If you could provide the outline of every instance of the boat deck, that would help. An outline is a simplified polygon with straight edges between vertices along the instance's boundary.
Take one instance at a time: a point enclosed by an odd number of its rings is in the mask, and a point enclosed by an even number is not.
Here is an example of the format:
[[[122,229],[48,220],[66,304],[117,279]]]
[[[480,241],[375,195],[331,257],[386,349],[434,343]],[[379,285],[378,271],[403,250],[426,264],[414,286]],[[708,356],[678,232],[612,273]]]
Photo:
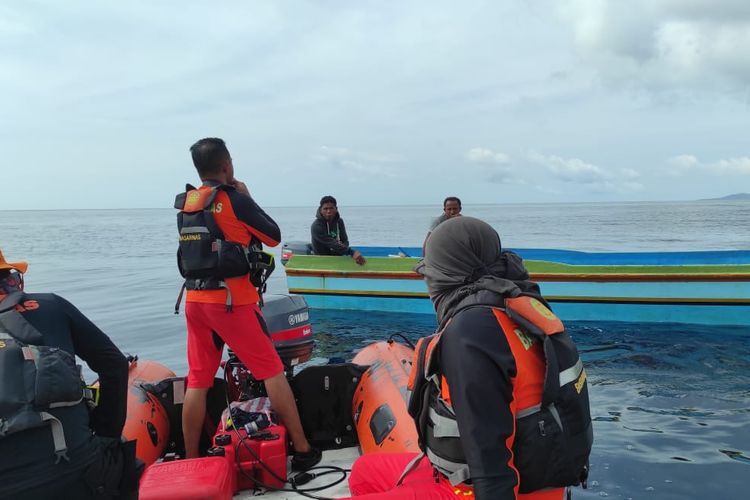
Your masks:
[[[323,452],[323,457],[319,465],[322,466],[335,466],[349,470],[354,462],[360,455],[359,448],[354,447],[335,450],[328,450]],[[262,496],[262,498],[270,500],[295,499],[299,499],[310,498],[295,492],[277,491],[254,492],[248,490],[241,492],[234,496],[234,500],[245,500]],[[328,498],[346,498],[350,496],[348,485],[348,473],[347,478],[343,481],[329,488],[311,493],[317,497]],[[326,485],[336,481],[341,475],[337,473],[331,473],[315,479],[300,488],[305,489],[314,488]]]

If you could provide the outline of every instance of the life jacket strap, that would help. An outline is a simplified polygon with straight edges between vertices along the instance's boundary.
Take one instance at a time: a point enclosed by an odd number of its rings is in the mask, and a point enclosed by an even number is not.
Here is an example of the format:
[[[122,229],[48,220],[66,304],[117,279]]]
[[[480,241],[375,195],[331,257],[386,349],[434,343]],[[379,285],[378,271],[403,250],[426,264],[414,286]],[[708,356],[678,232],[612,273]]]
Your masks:
[[[225,287],[227,292],[226,307],[226,311],[228,312],[232,312],[233,310],[233,306],[231,290],[223,281],[219,282]]]
[[[185,290],[215,290],[224,288],[227,292],[226,307],[227,312],[232,312],[233,308],[233,303],[231,290],[227,285],[225,281],[212,278],[203,280],[197,279],[189,279],[185,281],[180,289],[177,300],[175,305],[174,314],[179,314],[179,310]]]
[[[561,372],[559,376],[559,382],[560,388],[567,384],[576,380],[580,377],[581,373],[583,370],[583,363],[579,358],[575,365]]]
[[[5,312],[15,307],[21,300],[24,294],[22,291],[17,291],[7,295],[0,303],[0,313]]]
[[[42,334],[21,315],[15,308],[23,299],[24,293],[19,291],[8,295],[0,304],[0,326],[16,339],[26,344],[40,344],[43,340]]]
[[[438,414],[431,406],[429,409],[429,417],[433,424],[433,434],[435,438],[459,438],[460,436],[457,421],[454,419],[448,418]]]
[[[56,417],[46,412],[40,412],[40,415],[43,422],[48,422],[51,428],[54,446],[54,450],[57,457],[55,464],[58,464],[63,459],[69,462],[69,458],[67,455],[67,449],[62,424]]]
[[[187,282],[185,280],[182,285],[180,289],[174,310],[174,314],[177,315],[179,314],[179,310],[186,287]]]
[[[464,463],[454,462],[438,456],[432,452],[428,447],[426,451],[427,456],[434,467],[446,476],[453,487],[470,479],[470,473],[468,465]]]
[[[422,459],[426,456],[424,451],[415,456],[405,467],[403,471],[399,477],[397,481],[396,486],[400,486],[408,474],[414,470]]]

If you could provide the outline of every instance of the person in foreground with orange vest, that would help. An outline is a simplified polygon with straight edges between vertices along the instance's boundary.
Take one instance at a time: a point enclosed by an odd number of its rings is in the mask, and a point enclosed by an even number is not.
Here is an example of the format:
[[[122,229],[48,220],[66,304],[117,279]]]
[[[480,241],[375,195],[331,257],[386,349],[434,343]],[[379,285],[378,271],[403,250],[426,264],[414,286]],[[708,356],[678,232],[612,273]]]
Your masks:
[[[90,499],[137,498],[138,484],[134,440],[123,444],[121,436],[126,417],[128,361],[111,340],[73,305],[58,295],[50,293],[25,294],[23,276],[28,266],[26,262],[7,262],[0,251],[0,411],[0,498],[38,500],[63,498]],[[99,377],[99,402],[93,410],[75,356],[80,357]]]
[[[254,201],[244,183],[235,179],[232,159],[223,140],[214,137],[198,140],[190,149],[194,163],[203,184],[198,189],[188,185],[185,193],[179,194],[176,199],[180,237],[178,265],[187,289],[186,305],[188,373],[182,418],[186,458],[199,457],[199,440],[206,413],[206,399],[221,361],[225,342],[258,380],[263,381],[274,410],[280,416],[290,435],[294,449],[292,464],[293,470],[306,470],[321,460],[321,452],[311,446],[305,437],[292,391],[285,376],[282,363],[273,345],[258,304],[261,298],[255,287],[264,287],[264,281],[255,279],[263,264],[262,244],[277,246],[281,238],[279,227]]]
[[[502,251],[498,234],[487,223],[467,216],[447,220],[435,229],[427,243],[424,260],[415,269],[423,275],[437,313],[438,333],[417,342],[410,380],[411,397],[408,410],[415,420],[422,454],[365,455],[355,462],[350,480],[350,491],[359,498],[442,499],[473,496],[479,500],[562,500],[566,487],[586,482],[588,471],[588,459],[593,439],[585,372],[574,345],[559,319],[549,310],[536,284],[531,281],[519,255]]]

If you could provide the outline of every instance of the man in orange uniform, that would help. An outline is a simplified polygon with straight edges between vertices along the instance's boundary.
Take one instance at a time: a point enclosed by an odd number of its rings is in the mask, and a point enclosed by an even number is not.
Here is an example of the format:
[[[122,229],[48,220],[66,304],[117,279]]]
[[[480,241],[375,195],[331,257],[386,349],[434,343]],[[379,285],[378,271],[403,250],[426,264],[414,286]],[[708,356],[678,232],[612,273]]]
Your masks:
[[[207,279],[199,286],[190,286],[191,280],[187,281],[186,315],[187,325],[187,350],[189,370],[182,419],[186,454],[188,458],[199,456],[199,439],[206,412],[206,398],[221,360],[224,342],[228,345],[257,379],[263,381],[274,410],[281,418],[288,431],[294,447],[292,466],[294,470],[304,470],[316,464],[321,458],[320,451],[310,446],[304,434],[292,392],[285,376],[282,363],[274,348],[258,305],[259,296],[247,272],[242,275],[233,277],[220,277],[220,286],[206,286]],[[237,246],[246,249],[258,242],[271,246],[279,245],[281,237],[279,227],[253,200],[245,184],[235,178],[232,159],[223,140],[216,138],[206,138],[198,141],[190,148],[194,164],[203,183],[200,188],[187,191],[181,211],[186,213],[203,203],[206,196],[215,196],[208,209],[223,236],[219,241],[212,241],[213,248]]]
[[[92,499],[137,498],[138,486],[134,441],[122,444],[121,435],[126,417],[128,374],[128,362],[109,337],[68,301],[54,293],[25,293],[23,276],[28,267],[26,262],[7,262],[0,251],[0,404],[0,499],[48,500],[58,498]],[[83,360],[98,375],[100,400],[92,413],[86,398],[75,356]]]

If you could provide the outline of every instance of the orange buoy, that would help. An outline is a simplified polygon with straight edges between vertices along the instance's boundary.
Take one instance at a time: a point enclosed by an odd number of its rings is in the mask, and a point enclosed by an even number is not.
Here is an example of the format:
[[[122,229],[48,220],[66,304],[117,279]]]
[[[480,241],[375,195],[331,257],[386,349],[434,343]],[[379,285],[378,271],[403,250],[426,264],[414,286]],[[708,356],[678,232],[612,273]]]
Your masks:
[[[407,387],[413,353],[413,349],[393,341],[374,343],[364,348],[353,358],[353,363],[369,366],[358,385],[353,400],[353,419],[356,427],[361,449],[364,454],[375,452],[419,452],[417,432],[413,420],[407,410],[409,394]]]
[[[144,462],[146,466],[155,462],[161,455],[168,444],[170,429],[168,414],[156,396],[148,392],[142,387],[142,383],[153,383],[169,378],[176,377],[174,373],[163,365],[153,361],[141,361],[136,358],[130,362],[129,369],[127,415],[122,435],[129,440],[136,439],[136,456]]]

